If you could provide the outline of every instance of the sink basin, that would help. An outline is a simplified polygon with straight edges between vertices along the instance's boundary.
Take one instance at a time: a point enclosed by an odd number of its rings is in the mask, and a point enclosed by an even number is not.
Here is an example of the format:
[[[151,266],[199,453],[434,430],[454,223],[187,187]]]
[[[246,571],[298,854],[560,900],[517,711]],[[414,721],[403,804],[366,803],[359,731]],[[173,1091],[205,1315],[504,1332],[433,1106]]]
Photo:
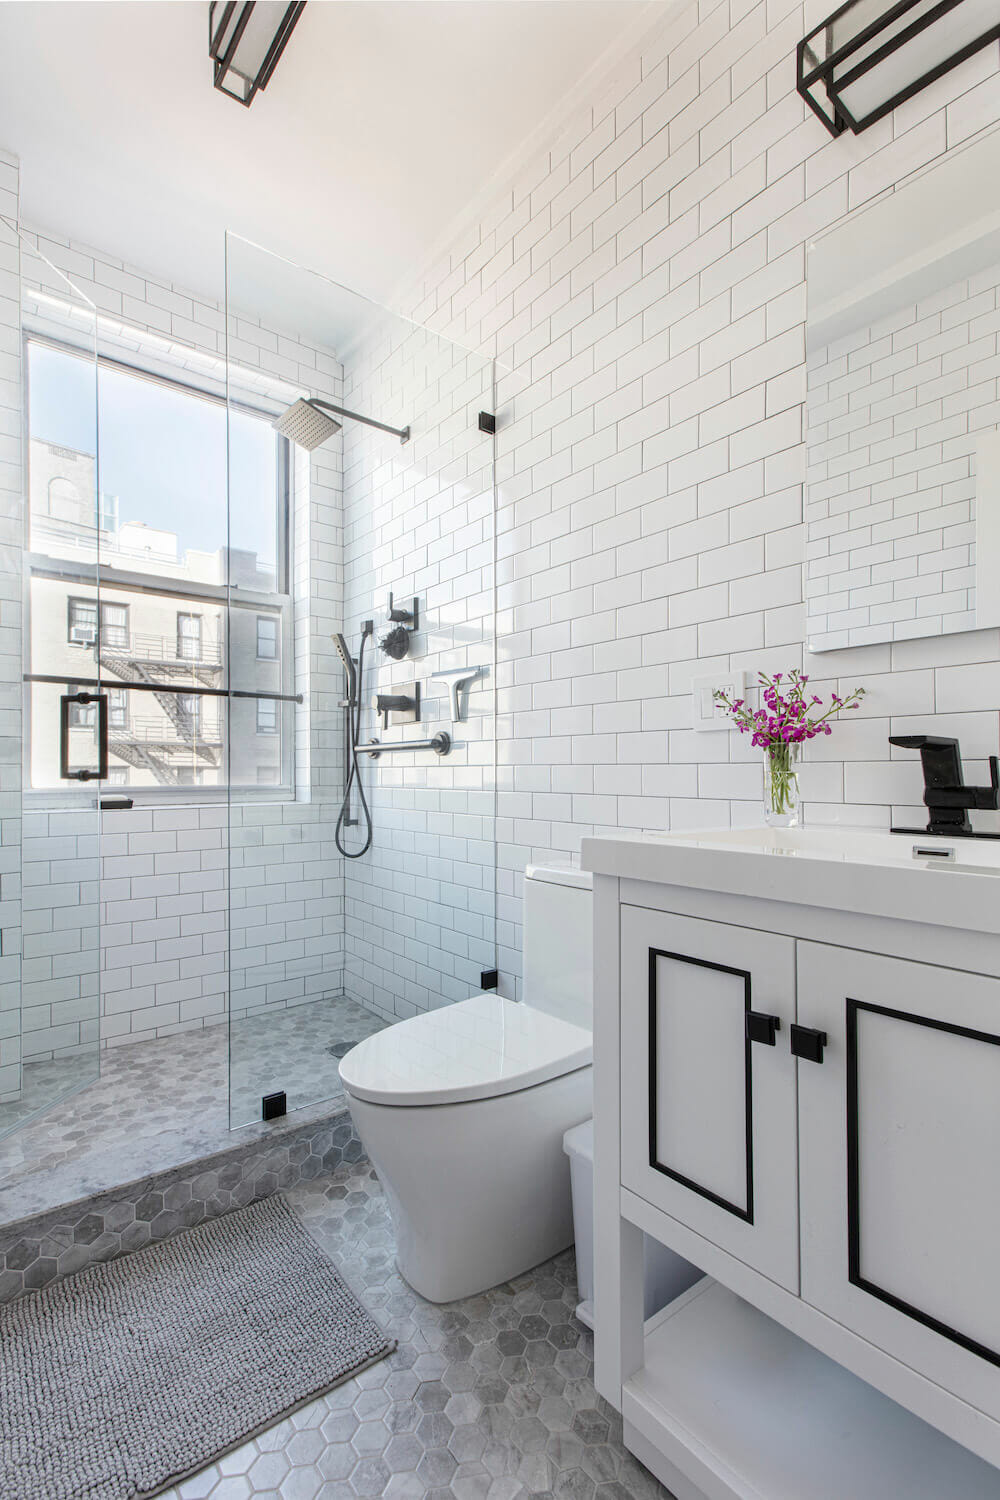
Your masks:
[[[901,862],[911,867],[915,861],[939,868],[986,874],[1000,874],[1000,840],[969,839],[897,834],[875,830],[846,828],[805,828],[775,829],[763,827],[756,828],[708,830],[691,833],[653,834],[649,836],[678,844],[752,851],[763,855],[807,859],[827,859],[893,866]]]
[[[624,834],[582,840],[581,864],[596,873],[838,910],[1000,933],[1000,891],[987,876],[1000,876],[1000,841],[934,837],[850,827],[773,829],[764,826],[738,829],[707,829],[674,833]]]

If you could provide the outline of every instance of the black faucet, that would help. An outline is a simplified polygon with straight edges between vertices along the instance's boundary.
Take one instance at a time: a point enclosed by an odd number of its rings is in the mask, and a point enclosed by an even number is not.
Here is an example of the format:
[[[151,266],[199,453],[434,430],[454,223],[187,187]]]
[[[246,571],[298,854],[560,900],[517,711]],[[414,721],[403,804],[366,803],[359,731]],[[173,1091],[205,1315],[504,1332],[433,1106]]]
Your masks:
[[[991,787],[971,787],[964,784],[959,742],[953,738],[916,734],[889,737],[889,743],[897,747],[919,750],[925,785],[923,800],[930,814],[925,833],[946,836],[997,836],[993,835],[977,835],[968,817],[968,809],[997,810],[1000,806],[1000,767],[997,756],[990,755]],[[913,832],[918,830],[893,829],[897,832]]]

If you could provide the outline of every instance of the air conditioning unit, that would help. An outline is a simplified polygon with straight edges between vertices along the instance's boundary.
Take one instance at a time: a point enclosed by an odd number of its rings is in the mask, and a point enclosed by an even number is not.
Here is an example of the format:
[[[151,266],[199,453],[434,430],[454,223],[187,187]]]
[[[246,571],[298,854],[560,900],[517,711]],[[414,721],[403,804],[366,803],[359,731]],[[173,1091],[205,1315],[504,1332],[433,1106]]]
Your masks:
[[[75,625],[70,628],[69,637],[71,644],[92,645],[96,644],[97,636],[96,627],[91,625]]]

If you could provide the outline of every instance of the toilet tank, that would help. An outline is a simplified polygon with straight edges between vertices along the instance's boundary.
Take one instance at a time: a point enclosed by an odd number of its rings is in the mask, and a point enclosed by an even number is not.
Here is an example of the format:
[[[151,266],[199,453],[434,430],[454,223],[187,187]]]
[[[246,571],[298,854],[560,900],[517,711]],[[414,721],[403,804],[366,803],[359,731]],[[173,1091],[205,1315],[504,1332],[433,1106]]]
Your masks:
[[[593,957],[592,880],[591,873],[568,867],[532,865],[525,872],[523,903],[523,1002],[563,1020],[592,1029]]]

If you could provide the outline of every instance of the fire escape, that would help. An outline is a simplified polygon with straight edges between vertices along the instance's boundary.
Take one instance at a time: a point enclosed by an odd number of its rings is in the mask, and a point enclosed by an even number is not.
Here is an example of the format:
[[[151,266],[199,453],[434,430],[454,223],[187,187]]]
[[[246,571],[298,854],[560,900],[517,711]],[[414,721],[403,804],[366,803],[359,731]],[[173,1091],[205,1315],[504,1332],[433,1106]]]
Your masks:
[[[132,766],[150,772],[162,786],[181,785],[179,771],[199,764],[207,770],[221,767],[222,744],[218,721],[208,725],[203,714],[190,712],[184,698],[192,698],[199,706],[221,700],[196,697],[197,687],[220,688],[224,666],[221,642],[186,640],[137,632],[132,633],[103,630],[100,651],[101,675],[107,686],[107,673],[113,673],[125,687],[131,684],[154,690],[133,695],[135,706],[149,697],[160,707],[166,723],[151,715],[147,720],[129,713],[125,727],[110,724],[109,748],[112,755]],[[174,691],[182,674],[192,680],[190,694]]]

